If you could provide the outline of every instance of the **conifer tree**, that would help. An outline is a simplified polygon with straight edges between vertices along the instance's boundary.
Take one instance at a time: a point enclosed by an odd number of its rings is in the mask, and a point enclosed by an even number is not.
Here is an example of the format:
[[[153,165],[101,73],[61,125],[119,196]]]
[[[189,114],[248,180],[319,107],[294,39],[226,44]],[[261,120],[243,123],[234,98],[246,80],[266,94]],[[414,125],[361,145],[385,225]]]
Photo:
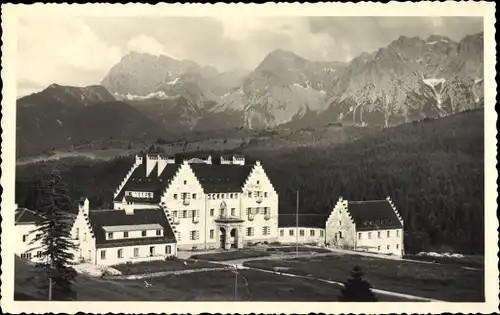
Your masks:
[[[36,227],[31,233],[36,234],[31,243],[40,245],[37,249],[40,253],[39,261],[36,263],[36,267],[42,270],[41,283],[37,283],[44,289],[48,289],[48,300],[64,300],[76,297],[76,292],[72,286],[76,276],[76,272],[72,265],[76,247],[71,238],[71,231],[73,220],[71,210],[71,200],[68,194],[66,185],[63,181],[58,171],[54,170],[48,177],[42,181],[38,188],[38,194],[36,212],[40,219],[36,223]]]
[[[371,285],[367,281],[363,279],[364,274],[361,268],[356,264],[351,271],[351,278],[347,280],[347,281],[342,288],[341,291],[340,301],[345,302],[376,302],[377,299],[371,289]]]

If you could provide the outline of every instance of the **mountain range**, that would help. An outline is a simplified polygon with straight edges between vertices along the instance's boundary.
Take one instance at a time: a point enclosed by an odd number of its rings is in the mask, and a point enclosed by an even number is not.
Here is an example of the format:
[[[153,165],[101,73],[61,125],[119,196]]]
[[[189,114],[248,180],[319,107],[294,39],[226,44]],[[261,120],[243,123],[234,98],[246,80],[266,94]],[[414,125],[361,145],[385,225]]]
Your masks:
[[[401,36],[387,46],[370,53],[364,53],[349,62],[323,62],[309,60],[289,51],[277,50],[272,52],[251,72],[240,70],[221,72],[211,66],[201,66],[192,61],[133,52],[126,55],[111,69],[98,85],[81,88],[53,84],[42,91],[19,99],[17,120],[18,144],[22,150],[35,150],[34,146],[46,149],[104,137],[145,138],[184,132],[242,127],[254,129],[279,127],[296,128],[325,125],[334,122],[349,124],[387,127],[428,117],[441,117],[483,105],[483,33],[466,36],[458,43],[445,36],[432,35],[425,39]]]

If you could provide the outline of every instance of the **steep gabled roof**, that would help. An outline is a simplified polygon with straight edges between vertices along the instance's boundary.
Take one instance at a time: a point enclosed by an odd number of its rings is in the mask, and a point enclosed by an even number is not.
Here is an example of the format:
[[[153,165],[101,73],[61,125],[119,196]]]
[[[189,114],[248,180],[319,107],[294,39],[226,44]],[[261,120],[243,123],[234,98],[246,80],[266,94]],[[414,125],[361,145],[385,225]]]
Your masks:
[[[41,217],[37,215],[35,211],[25,208],[17,208],[15,214],[15,224],[34,224],[39,221],[40,221]]]
[[[135,209],[133,214],[128,214],[123,210],[93,210],[89,211],[89,218],[90,224],[95,235],[97,248],[106,248],[120,246],[129,246],[168,243],[176,242],[175,236],[171,226],[163,210],[158,208],[148,209]],[[163,228],[164,234],[161,236],[106,240],[106,235],[103,227],[110,226],[144,225],[146,224],[160,224]]]
[[[321,214],[315,215],[317,214],[299,214],[298,219],[298,227],[313,228],[320,228],[324,229],[326,227],[326,223],[328,215]],[[278,219],[278,228],[296,227],[296,214],[279,214]]]
[[[153,192],[153,198],[141,198],[136,200],[137,202],[146,203],[159,203],[160,201],[161,195],[180,167],[180,164],[167,164],[160,175],[161,176],[157,176],[158,168],[157,164],[146,178],[146,165],[141,163],[133,172],[122,189],[114,199],[116,201],[122,201],[126,191],[142,191]]]
[[[253,168],[251,165],[221,165],[199,164],[189,164],[203,188],[205,193],[214,193],[237,192],[241,192],[244,184],[250,173]]]
[[[402,224],[388,200],[375,200],[373,201],[348,201],[347,211],[349,212],[356,225],[356,230],[361,231],[385,229],[402,228]]]

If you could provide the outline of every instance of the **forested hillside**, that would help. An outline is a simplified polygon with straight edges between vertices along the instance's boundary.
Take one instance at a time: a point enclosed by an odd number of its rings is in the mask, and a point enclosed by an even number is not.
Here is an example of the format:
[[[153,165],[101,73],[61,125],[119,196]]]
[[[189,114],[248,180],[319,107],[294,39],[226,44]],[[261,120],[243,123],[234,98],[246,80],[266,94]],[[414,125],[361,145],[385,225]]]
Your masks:
[[[339,197],[355,200],[379,199],[390,196],[404,217],[406,234],[405,240],[406,252],[431,251],[452,251],[464,253],[484,253],[484,151],[483,110],[479,109],[437,120],[429,120],[376,131],[351,142],[332,146],[275,150],[248,151],[243,153],[251,160],[260,159],[280,195],[280,212],[295,212],[295,190],[300,190],[300,211],[307,213],[328,213]],[[112,194],[132,163],[131,156],[108,161],[97,161],[78,159],[69,159],[17,167],[16,200],[21,206],[33,207],[36,182],[53,167],[58,167],[68,184],[73,198],[88,196],[91,201],[91,207],[111,207]]]

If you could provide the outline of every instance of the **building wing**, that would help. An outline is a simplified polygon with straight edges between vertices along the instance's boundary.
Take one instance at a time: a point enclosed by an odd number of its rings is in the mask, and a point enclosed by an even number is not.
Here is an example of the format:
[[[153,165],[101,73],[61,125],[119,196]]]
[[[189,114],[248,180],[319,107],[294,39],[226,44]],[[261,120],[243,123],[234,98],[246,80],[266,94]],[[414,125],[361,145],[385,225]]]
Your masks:
[[[135,209],[132,213],[128,213],[124,210],[95,210],[89,212],[89,218],[90,224],[95,235],[97,248],[104,248],[122,246],[130,246],[156,244],[167,243],[172,243],[176,242],[175,236],[171,226],[165,213],[161,208],[153,208],[151,209]],[[156,228],[161,227],[163,230],[162,236],[158,236],[130,238],[108,239],[105,234],[112,230],[131,231],[152,230],[154,225]]]

